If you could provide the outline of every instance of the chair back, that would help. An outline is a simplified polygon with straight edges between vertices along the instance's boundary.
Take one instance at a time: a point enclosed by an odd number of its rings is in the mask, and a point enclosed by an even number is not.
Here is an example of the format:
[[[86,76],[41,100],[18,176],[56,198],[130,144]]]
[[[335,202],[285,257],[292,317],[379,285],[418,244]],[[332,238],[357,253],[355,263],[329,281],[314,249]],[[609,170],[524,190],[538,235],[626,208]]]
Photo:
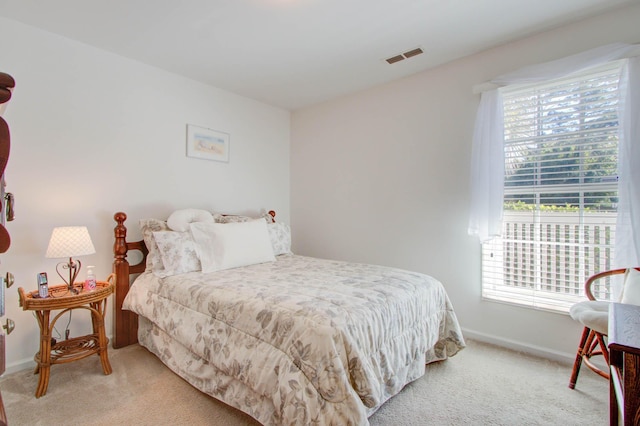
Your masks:
[[[597,273],[589,277],[585,283],[585,294],[589,300],[598,300],[595,296],[592,288],[594,283],[600,279],[607,277],[624,274],[627,270],[627,268],[621,268],[617,269],[609,270]],[[635,267],[636,270],[640,271],[640,267]],[[613,289],[610,289],[611,293],[613,293]]]

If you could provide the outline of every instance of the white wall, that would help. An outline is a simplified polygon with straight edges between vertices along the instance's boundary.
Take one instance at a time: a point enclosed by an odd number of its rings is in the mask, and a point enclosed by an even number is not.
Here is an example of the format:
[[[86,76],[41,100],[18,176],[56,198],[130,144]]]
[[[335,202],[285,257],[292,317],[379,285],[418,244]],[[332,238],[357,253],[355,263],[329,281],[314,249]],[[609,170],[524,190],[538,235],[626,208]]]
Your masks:
[[[47,271],[51,283],[61,282],[54,270],[57,260],[45,259],[44,255],[53,226],[87,225],[98,253],[80,258],[84,265],[95,265],[98,277],[104,279],[111,272],[114,213],[122,210],[128,214],[131,238],[140,239],[137,220],[144,217],[166,218],[175,208],[195,207],[232,213],[256,213],[263,209],[276,209],[279,219],[289,222],[289,161],[290,115],[288,111],[270,106],[211,87],[48,33],[0,17],[0,70],[16,78],[16,88],[4,116],[10,126],[12,145],[10,159],[6,172],[8,188],[16,196],[16,220],[7,224],[12,240],[11,250],[0,256],[2,275],[7,270],[15,273],[16,285],[7,291],[7,317],[16,321],[16,331],[7,337],[7,371],[27,366],[38,348],[39,334],[35,318],[18,307],[17,287],[36,290],[36,273]],[[230,133],[230,162],[226,163],[186,158],[185,139],[187,122]],[[71,328],[72,337],[88,328],[89,319],[77,314]],[[111,334],[112,315],[107,316],[107,331]],[[64,331],[65,320],[57,329]]]
[[[562,359],[573,358],[581,329],[567,316],[480,300],[480,244],[467,234],[470,195],[469,180],[472,129],[480,96],[472,94],[472,86],[528,64],[543,62],[616,41],[640,42],[640,4],[506,45],[385,85],[295,112],[292,116],[291,151],[291,203],[294,251],[300,254],[389,265],[429,273],[444,283],[467,335]]]

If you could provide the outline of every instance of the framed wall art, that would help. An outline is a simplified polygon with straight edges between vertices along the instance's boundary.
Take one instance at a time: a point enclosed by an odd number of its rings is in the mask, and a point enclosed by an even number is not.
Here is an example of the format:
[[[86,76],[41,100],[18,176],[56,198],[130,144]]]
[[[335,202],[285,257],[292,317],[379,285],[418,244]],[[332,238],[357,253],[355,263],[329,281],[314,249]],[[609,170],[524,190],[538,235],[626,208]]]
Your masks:
[[[187,157],[225,162],[229,162],[229,154],[230,134],[203,127],[187,124]]]

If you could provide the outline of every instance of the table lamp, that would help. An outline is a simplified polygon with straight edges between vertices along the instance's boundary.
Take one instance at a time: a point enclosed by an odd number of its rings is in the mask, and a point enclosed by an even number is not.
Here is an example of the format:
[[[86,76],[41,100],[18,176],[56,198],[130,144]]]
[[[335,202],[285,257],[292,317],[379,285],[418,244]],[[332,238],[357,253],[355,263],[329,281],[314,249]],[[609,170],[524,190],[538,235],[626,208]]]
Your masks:
[[[54,227],[46,253],[46,258],[69,258],[68,262],[61,262],[57,264],[56,271],[66,284],[72,293],[77,293],[73,286],[81,267],[81,261],[72,259],[75,256],[89,255],[95,253],[95,249],[91,240],[88,230],[85,226],[73,226],[69,227]],[[68,268],[68,281],[63,275],[61,271]]]

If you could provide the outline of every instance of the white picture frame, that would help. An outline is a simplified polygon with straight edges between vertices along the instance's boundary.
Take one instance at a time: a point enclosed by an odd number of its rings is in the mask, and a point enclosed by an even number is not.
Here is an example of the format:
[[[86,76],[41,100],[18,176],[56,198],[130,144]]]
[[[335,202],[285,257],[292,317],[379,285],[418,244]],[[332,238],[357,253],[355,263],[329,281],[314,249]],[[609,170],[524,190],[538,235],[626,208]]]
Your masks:
[[[204,127],[187,124],[187,150],[186,154],[188,157],[209,160],[224,162],[229,162],[230,135],[226,133]]]

